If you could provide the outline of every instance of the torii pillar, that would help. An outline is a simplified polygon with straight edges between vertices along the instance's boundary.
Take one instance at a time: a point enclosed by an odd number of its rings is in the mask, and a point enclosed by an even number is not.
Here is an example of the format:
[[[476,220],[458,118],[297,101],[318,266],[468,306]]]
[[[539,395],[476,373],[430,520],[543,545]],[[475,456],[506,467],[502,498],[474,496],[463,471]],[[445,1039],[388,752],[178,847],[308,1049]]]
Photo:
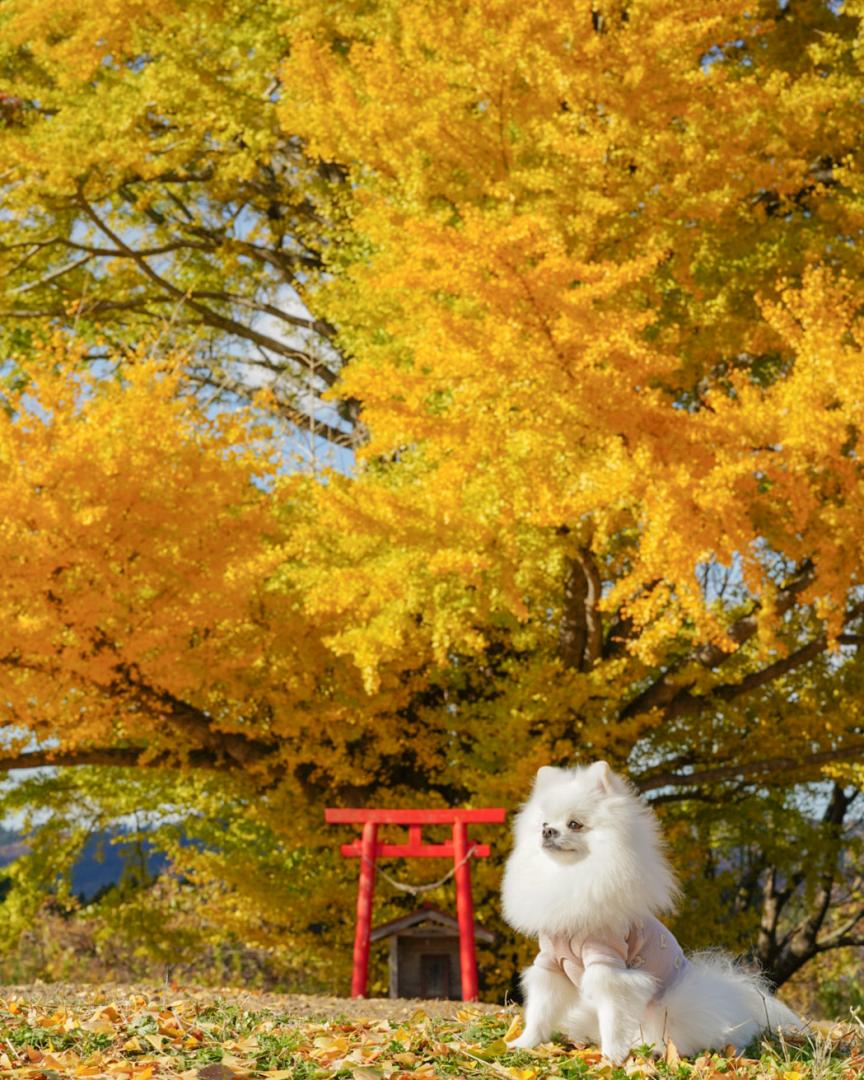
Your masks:
[[[361,839],[341,846],[341,855],[360,858],[351,997],[366,997],[376,860],[380,857],[440,857],[453,859],[460,943],[460,965],[463,1001],[477,1001],[478,987],[470,865],[471,857],[488,857],[491,848],[485,844],[472,844],[468,836],[468,824],[502,824],[507,812],[502,808],[460,809],[372,809],[326,808],[325,821],[331,824],[362,824]],[[378,843],[377,833],[379,824],[408,826],[408,842],[399,844]],[[423,844],[421,836],[422,825],[452,825],[452,841],[436,844]]]

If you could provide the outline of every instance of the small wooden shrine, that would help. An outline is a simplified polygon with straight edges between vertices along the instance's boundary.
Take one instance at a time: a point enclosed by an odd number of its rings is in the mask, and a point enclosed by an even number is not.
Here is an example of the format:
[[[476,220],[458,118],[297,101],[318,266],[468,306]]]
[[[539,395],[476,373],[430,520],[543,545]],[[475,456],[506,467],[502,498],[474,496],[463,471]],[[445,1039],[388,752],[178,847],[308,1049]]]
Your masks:
[[[389,973],[389,997],[394,998],[448,999],[457,1000],[463,999],[460,965],[460,940],[458,920],[451,915],[433,908],[424,907],[410,914],[373,928],[370,934],[371,943],[390,938]],[[492,944],[496,935],[474,923],[474,936],[477,941]]]

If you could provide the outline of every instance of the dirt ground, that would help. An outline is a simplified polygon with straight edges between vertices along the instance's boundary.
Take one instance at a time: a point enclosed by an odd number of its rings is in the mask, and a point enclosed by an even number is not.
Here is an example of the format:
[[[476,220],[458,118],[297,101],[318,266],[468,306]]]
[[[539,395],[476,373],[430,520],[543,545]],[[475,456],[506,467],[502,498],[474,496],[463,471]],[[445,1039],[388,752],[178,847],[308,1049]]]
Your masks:
[[[270,1010],[288,1017],[332,1020],[343,1016],[350,1020],[366,1018],[399,1020],[409,1018],[419,1009],[432,1017],[455,1018],[458,1012],[466,1009],[491,1013],[500,1012],[504,1006],[490,1004],[432,1000],[375,998],[366,999],[266,993],[241,987],[207,988],[137,984],[133,987],[121,984],[105,984],[97,986],[63,983],[43,983],[38,981],[33,984],[0,986],[0,998],[7,1000],[18,997],[36,1005],[96,1005],[124,999],[133,991],[144,994],[150,1002],[168,1005],[182,998],[204,1003],[221,999],[241,1008],[253,1011]]]

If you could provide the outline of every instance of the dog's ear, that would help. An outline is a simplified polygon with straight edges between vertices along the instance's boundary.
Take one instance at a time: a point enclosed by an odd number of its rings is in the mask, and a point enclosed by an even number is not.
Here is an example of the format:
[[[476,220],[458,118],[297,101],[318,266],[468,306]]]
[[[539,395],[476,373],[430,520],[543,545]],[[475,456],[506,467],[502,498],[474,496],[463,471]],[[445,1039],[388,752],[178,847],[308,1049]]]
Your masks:
[[[537,772],[534,785],[534,792],[539,791],[546,787],[560,777],[563,770],[557,767],[551,766],[541,766]]]
[[[606,761],[598,761],[590,766],[589,771],[598,789],[607,793],[614,793],[616,789],[614,781],[615,777]]]

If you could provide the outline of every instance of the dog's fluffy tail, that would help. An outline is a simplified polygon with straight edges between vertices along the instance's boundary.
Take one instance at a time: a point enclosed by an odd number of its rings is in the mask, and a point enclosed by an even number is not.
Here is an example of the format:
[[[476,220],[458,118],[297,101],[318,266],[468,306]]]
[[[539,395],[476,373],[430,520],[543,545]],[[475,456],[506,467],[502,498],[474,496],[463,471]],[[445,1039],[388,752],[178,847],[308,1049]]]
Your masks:
[[[731,1044],[741,1051],[763,1032],[800,1029],[803,1023],[793,1012],[773,996],[766,982],[760,975],[746,970],[724,955],[708,952],[691,956],[688,968],[678,983],[652,1008],[647,1040],[658,1047],[671,1040],[682,1054],[691,1055],[706,1049],[722,1049]]]

